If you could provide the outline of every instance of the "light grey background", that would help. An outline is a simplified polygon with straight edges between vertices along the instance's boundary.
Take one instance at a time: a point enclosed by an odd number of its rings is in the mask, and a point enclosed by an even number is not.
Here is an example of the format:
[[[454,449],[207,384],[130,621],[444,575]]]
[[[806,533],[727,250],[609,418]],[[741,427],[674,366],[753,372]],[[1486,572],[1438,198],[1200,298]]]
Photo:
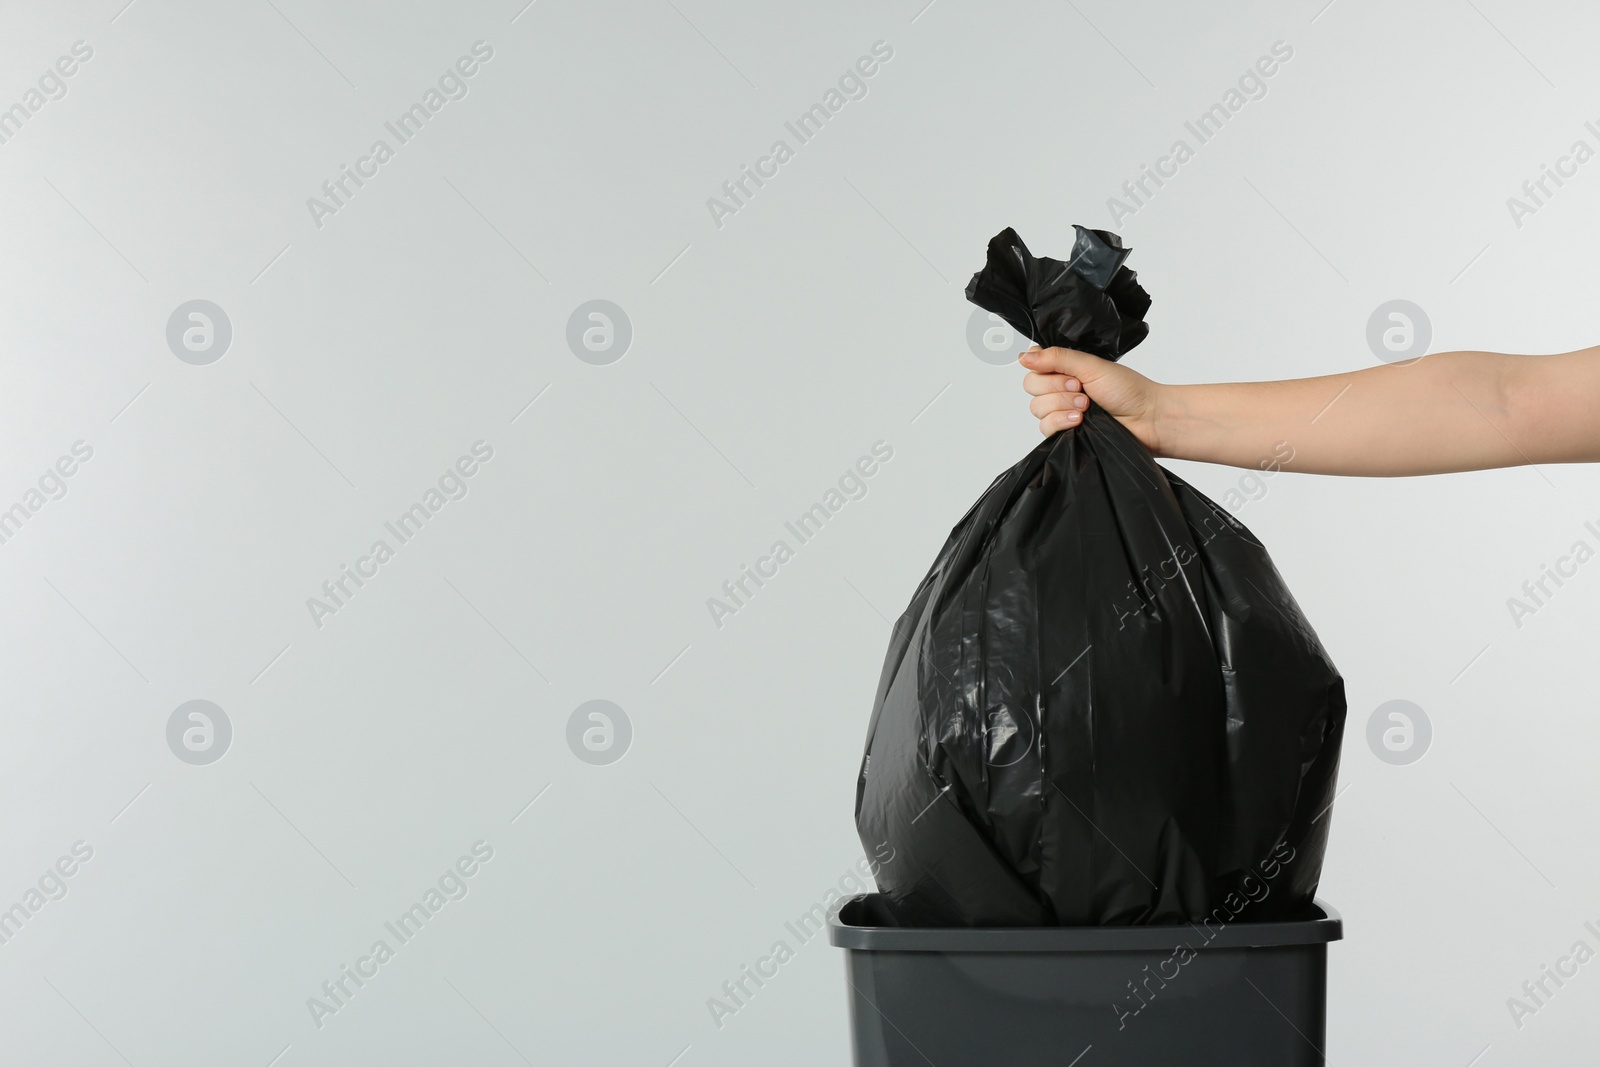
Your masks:
[[[1,149],[0,508],[12,506],[80,439],[94,456],[0,548],[5,727],[0,756],[0,908],[16,902],[79,840],[94,854],[0,950],[6,1064],[834,1064],[846,1059],[845,987],[837,951],[814,940],[719,1030],[705,1005],[861,858],[851,818],[853,778],[889,626],[953,523],[993,476],[1037,441],[1015,370],[974,358],[961,290],[993,232],[1012,224],[1042,254],[1065,252],[1074,222],[1112,227],[1106,203],[1280,39],[1294,58],[1120,230],[1154,299],[1151,336],[1129,363],[1168,381],[1300,376],[1371,366],[1366,319],[1385,300],[1410,299],[1430,315],[1434,347],[1543,352],[1593,344],[1600,162],[1591,162],[1518,228],[1505,202],[1600,118],[1592,7],[1490,0],[1195,4],[899,2],[751,5],[703,0],[438,4],[156,1],[0,7],[0,108],[12,105],[80,39],[94,55]],[[1590,563],[1518,628],[1505,602],[1600,520],[1600,471],[1553,468],[1391,482],[1275,476],[1235,513],[1265,540],[1347,678],[1352,715],[1323,893],[1348,919],[1330,962],[1330,1064],[1588,1064],[1600,1033],[1600,963],[1589,964],[1519,1029],[1506,1003],[1600,921],[1595,630],[1600,563]],[[856,500],[719,629],[705,604],[880,439],[895,451]],[[894,58],[735,215],[716,227],[705,203],[881,39]],[[494,458],[335,615],[316,627],[305,603],[481,439]],[[494,859],[320,1029],[306,1003],[481,839]],[[320,229],[305,204],[480,39],[494,57]],[[166,346],[167,317],[192,299],[213,300],[232,320],[232,347],[210,366],[183,363]],[[624,359],[596,367],[567,349],[568,315],[594,298],[623,307],[634,332]],[[196,698],[224,708],[234,735],[222,760],[191,766],[167,748],[168,716]],[[1394,766],[1367,748],[1368,715],[1399,698],[1424,708],[1434,734],[1424,759]],[[625,758],[594,766],[568,750],[568,716],[587,700],[614,701],[633,725]],[[1242,472],[1179,463],[1178,471],[1220,500]]]

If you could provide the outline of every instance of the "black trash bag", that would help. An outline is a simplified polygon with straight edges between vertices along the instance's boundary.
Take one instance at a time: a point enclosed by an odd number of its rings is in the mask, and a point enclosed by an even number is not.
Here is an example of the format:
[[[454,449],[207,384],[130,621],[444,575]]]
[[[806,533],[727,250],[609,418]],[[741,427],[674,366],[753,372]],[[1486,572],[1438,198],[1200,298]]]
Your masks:
[[[1342,680],[1259,541],[1227,512],[1157,464],[1130,431],[1093,405],[1081,426],[1052,436],[994,482],[953,531],[894,629],[873,712],[857,789],[856,822],[867,849],[894,848],[876,879],[902,925],[1100,925],[1272,919],[1300,915],[1315,896],[1326,845],[1346,708]],[[1074,347],[1114,361],[1144,338],[1149,297],[1123,263],[1128,254],[1114,234],[1079,228],[1071,262],[1033,257],[1011,228],[996,236],[966,295],[1045,347]]]

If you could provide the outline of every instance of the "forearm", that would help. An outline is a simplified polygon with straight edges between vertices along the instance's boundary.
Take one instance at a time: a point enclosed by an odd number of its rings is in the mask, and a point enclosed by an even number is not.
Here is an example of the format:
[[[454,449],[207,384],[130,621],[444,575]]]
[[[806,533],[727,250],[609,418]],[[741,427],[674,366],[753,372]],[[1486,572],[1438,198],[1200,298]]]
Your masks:
[[[1155,426],[1159,452],[1163,456],[1253,467],[1289,448],[1294,453],[1286,468],[1307,473],[1376,476],[1418,475],[1541,463],[1600,460],[1600,348],[1552,356],[1521,356],[1479,352],[1439,353],[1407,365],[1385,365],[1339,375],[1287,381],[1162,387]]]

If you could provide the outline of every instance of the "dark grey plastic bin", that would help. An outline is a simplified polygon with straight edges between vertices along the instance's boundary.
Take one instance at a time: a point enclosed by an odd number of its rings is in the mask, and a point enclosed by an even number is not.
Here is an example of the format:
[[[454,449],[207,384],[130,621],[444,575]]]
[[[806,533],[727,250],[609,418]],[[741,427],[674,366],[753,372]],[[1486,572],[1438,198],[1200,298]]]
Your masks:
[[[1342,918],[1322,901],[1302,922],[1232,923],[1219,918],[1191,925],[1072,928],[900,928],[893,926],[880,896],[853,897],[830,921],[830,942],[845,949],[855,1067],[1185,1067],[1324,1067],[1327,942],[1342,939]]]

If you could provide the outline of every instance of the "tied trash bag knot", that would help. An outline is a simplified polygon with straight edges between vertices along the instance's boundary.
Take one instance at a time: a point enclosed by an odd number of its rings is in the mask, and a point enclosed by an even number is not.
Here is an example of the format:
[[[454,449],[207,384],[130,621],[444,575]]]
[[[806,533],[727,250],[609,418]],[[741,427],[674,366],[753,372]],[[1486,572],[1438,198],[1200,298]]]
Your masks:
[[[1076,240],[1068,261],[1033,256],[1014,229],[1006,228],[989,242],[987,264],[971,278],[965,294],[970,301],[998,315],[1042,347],[1070,347],[1114,361],[1145,339],[1149,328],[1143,320],[1151,304],[1150,295],[1139,285],[1135,272],[1123,266],[1130,252],[1113,233],[1076,226]]]
[[[993,482],[955,527],[892,632],[857,780],[856,820],[864,845],[892,845],[896,858],[875,875],[896,923],[920,926],[1116,925],[1298,918],[1311,908],[1326,850],[1346,708],[1342,679],[1261,543],[1233,516],[1161,466],[1118,420],[1092,404],[1082,424],[1048,438]],[[1009,227],[989,242],[987,263],[972,279],[966,295],[1044,347],[1072,347],[1114,361],[1145,339],[1150,298],[1126,264],[1130,252],[1115,234],[1080,227],[1066,261],[1034,256]]]

